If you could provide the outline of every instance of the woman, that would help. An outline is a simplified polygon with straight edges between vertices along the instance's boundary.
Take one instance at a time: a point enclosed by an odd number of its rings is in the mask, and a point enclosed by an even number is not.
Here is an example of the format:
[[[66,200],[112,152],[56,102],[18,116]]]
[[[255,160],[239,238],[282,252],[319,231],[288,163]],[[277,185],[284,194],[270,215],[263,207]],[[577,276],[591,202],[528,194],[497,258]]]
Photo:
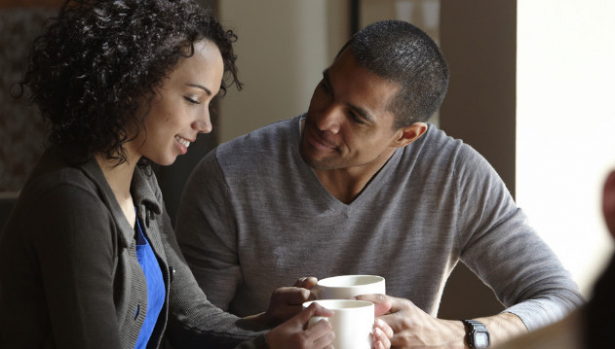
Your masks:
[[[218,309],[209,303],[190,273],[177,246],[157,182],[148,163],[170,165],[187,150],[198,134],[212,131],[208,108],[213,97],[230,82],[239,87],[232,44],[236,37],[190,0],[73,0],[64,4],[57,19],[47,22],[42,35],[35,41],[29,68],[20,86],[29,89],[30,101],[37,104],[50,126],[50,146],[31,175],[21,194],[0,241],[0,348],[158,348],[166,337],[176,349],[191,347],[223,348],[237,346],[256,348],[327,347],[333,338],[330,326],[324,321],[308,330],[303,328],[312,315],[330,316],[330,312],[318,307],[310,308],[267,333],[262,323],[268,314],[250,320],[237,318]],[[375,338],[379,345],[390,346],[379,329]]]

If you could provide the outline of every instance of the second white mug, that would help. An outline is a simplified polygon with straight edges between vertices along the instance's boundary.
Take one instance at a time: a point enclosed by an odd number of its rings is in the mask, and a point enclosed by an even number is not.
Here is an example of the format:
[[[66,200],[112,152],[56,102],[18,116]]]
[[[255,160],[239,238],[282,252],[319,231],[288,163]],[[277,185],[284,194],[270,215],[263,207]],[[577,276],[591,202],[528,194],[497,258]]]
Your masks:
[[[315,302],[326,308],[334,311],[334,315],[330,317],[313,317],[309,322],[308,327],[312,326],[319,321],[329,321],[335,334],[333,345],[335,349],[370,349],[372,342],[372,334],[374,321],[375,317],[374,312],[374,304],[368,301],[354,300],[343,300],[336,299],[332,300],[319,300],[306,302],[302,305],[305,310],[311,303]]]

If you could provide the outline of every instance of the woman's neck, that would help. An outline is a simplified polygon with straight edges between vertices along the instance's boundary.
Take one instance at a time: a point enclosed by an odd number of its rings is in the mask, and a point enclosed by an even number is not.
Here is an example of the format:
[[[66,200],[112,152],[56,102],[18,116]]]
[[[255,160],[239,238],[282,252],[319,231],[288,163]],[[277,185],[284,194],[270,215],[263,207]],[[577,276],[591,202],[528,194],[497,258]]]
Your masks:
[[[131,193],[130,188],[137,161],[134,159],[130,159],[116,166],[116,162],[107,158],[104,154],[96,154],[95,157],[103,173],[108,184],[111,189],[129,224],[134,227],[136,217],[134,208],[134,204]]]

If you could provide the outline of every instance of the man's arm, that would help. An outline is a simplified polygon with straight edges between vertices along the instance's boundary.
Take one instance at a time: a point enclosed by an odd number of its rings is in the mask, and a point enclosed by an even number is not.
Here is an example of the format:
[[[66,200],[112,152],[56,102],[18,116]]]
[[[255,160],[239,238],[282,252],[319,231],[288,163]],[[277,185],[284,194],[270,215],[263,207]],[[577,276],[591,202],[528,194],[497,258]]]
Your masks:
[[[456,348],[461,349],[470,348],[466,340],[466,332],[463,322],[456,320],[444,320],[433,317],[423,311],[410,301],[405,299],[382,295],[364,295],[356,298],[373,302],[380,306],[384,304],[390,304],[390,313],[379,317],[390,325],[394,332],[391,342],[393,348],[411,348],[415,347],[428,348]],[[505,312],[494,316],[474,319],[483,323],[490,332],[491,340],[491,348],[514,337],[528,332],[520,318],[513,314]]]
[[[197,166],[186,184],[178,212],[175,230],[178,243],[185,258],[196,280],[211,302],[222,309],[228,312],[229,305],[236,292],[237,287],[242,281],[240,268],[237,253],[237,239],[235,221],[233,210],[227,194],[228,189],[222,172],[216,158],[216,150],[212,150]]]
[[[455,226],[457,230],[456,241],[460,259],[488,285],[493,289],[497,297],[507,308],[503,313],[479,319],[490,331],[493,344],[501,343],[528,330],[532,330],[557,320],[584,302],[577,287],[552,251],[529,225],[523,212],[517,207],[503,182],[483,157],[469,147],[461,147],[454,158],[453,181],[456,204]],[[416,346],[420,347],[463,348],[467,347],[464,324],[458,320],[443,320],[426,313],[409,300],[389,297],[393,305],[390,314],[383,317],[394,330],[393,347],[403,348]],[[439,264],[434,264],[434,268],[440,268]]]
[[[456,165],[458,206],[461,219],[458,226],[458,241],[461,260],[485,283],[493,290],[499,301],[506,306],[505,312],[514,314],[521,319],[526,328],[531,331],[559,320],[584,302],[583,298],[570,274],[562,265],[555,254],[531,226],[524,212],[517,206],[505,185],[490,164],[479,154],[468,147],[459,152]]]

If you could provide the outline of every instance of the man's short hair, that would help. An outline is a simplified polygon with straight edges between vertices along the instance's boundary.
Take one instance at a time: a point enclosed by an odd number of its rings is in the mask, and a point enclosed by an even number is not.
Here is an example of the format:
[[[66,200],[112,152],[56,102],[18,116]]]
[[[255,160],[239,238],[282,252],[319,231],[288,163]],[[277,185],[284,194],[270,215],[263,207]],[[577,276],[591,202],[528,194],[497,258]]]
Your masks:
[[[388,108],[395,116],[394,129],[404,127],[416,122],[425,122],[435,113],[442,103],[448,86],[449,74],[448,68],[443,55],[435,42],[424,32],[410,23],[397,20],[388,20],[371,24],[353,35],[340,52],[349,47],[358,63],[370,71],[387,80],[399,83],[401,87],[399,91]]]

